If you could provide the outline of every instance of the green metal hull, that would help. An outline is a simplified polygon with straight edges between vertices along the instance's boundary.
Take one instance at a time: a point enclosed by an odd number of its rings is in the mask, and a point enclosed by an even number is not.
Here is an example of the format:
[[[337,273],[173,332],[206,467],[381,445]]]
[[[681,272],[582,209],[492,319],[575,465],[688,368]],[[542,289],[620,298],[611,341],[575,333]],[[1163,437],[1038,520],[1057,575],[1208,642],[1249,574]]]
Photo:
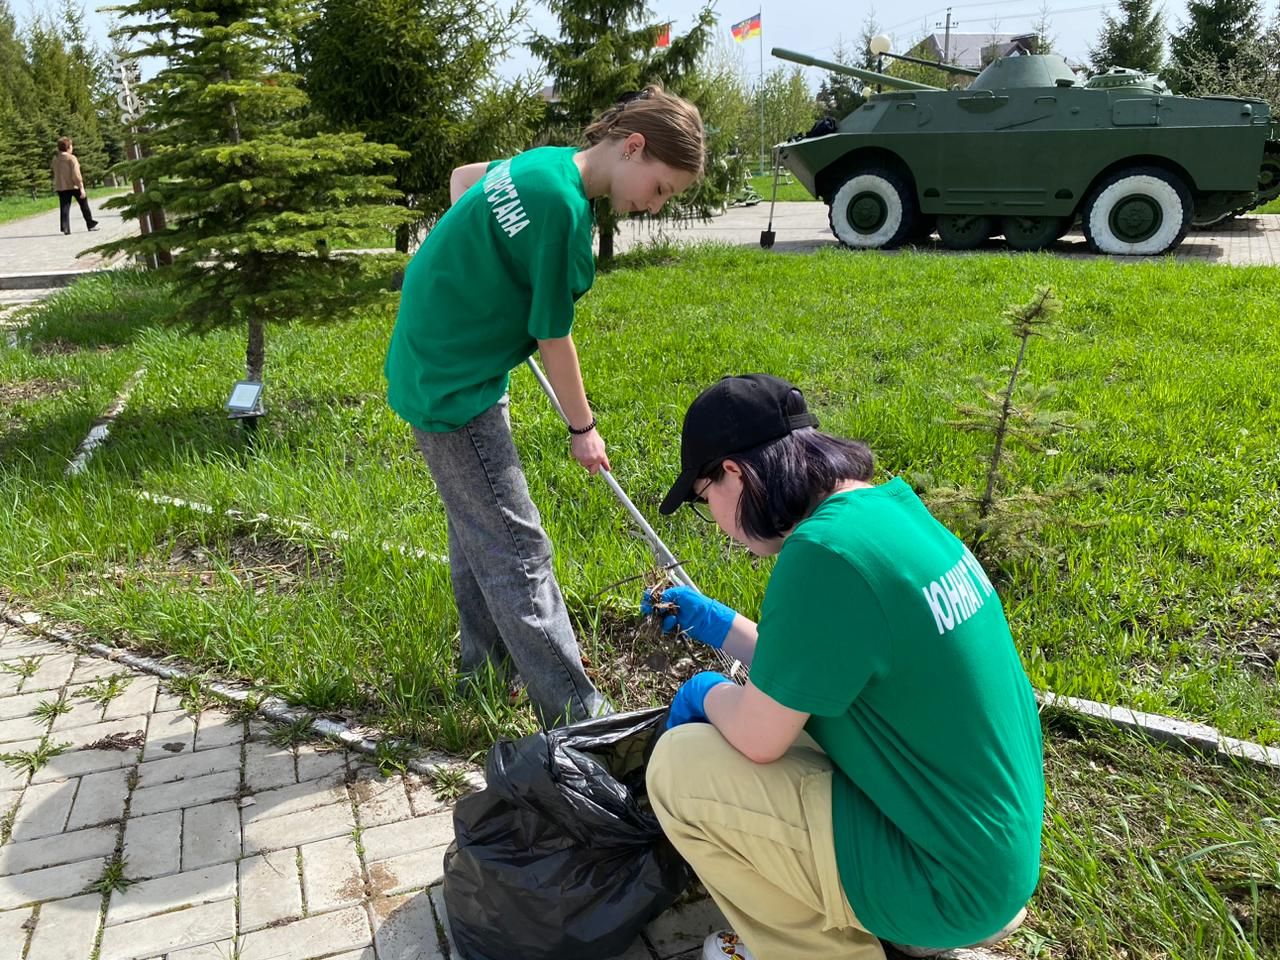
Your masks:
[[[1111,171],[1136,166],[1165,168],[1183,180],[1191,191],[1197,219],[1231,211],[1255,198],[1264,157],[1277,148],[1269,106],[1264,101],[1229,98],[1189,98],[1126,88],[1108,90],[1063,86],[985,90],[892,92],[875,96],[839,124],[837,133],[778,145],[780,159],[812,194],[830,203],[835,190],[850,174],[866,166],[888,164],[907,173],[921,214],[1070,217],[1077,215],[1092,187]]]

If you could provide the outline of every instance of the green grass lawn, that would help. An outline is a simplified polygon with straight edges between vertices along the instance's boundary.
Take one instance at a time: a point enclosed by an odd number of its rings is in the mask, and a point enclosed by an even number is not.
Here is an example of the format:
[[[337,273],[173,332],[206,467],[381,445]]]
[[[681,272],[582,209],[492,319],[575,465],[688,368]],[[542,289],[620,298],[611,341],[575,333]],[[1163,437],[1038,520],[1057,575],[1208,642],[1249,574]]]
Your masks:
[[[995,374],[1013,358],[1000,310],[1052,282],[1066,305],[1055,332],[1031,343],[1026,376],[1059,389],[1054,404],[1082,421],[1051,455],[1021,458],[1008,477],[1018,487],[1087,480],[1083,493],[1061,506],[1042,538],[1051,555],[1021,559],[996,572],[1015,637],[1037,686],[1215,724],[1231,735],[1280,743],[1278,529],[1280,525],[1280,346],[1273,332],[1280,282],[1275,269],[1071,260],[1051,256],[821,253],[805,257],[707,248],[605,273],[580,304],[575,330],[587,383],[618,478],[705,590],[750,614],[758,610],[769,564],[730,548],[690,513],[660,519],[656,504],[676,471],[679,418],[695,392],[724,373],[769,370],[802,384],[825,429],[870,441],[882,476],[931,474],[938,483],[974,483],[981,475],[982,440],[948,427],[956,402],[976,401],[975,374]],[[122,272],[81,281],[38,310],[22,343],[0,349],[0,582],[8,592],[103,639],[189,659],[213,675],[244,677],[320,711],[345,707],[427,744],[467,754],[532,722],[499,688],[461,698],[454,690],[455,618],[445,566],[383,545],[445,551],[444,519],[405,426],[384,405],[381,366],[396,298],[341,326],[269,329],[265,418],[252,448],[220,407],[243,366],[242,331],[191,337],[163,325],[177,293],[155,279]],[[1026,958],[1262,958],[1280,953],[1280,777],[1188,756],[1047,715],[1049,799],[1043,883],[1015,949]],[[570,460],[564,430],[526,370],[512,378],[513,428],[593,674],[621,706],[641,706],[668,697],[677,681],[642,666],[653,644],[635,620],[639,583],[614,584],[651,569],[649,553],[605,488]],[[80,440],[123,383],[140,367],[147,371],[88,472],[74,479],[62,475]],[[279,518],[262,525],[139,500],[141,490]]]
[[[6,223],[47,212],[56,212],[60,204],[56,194],[43,193],[34,200],[28,195],[0,197],[0,224]],[[127,188],[90,188],[87,192],[91,206],[96,209],[99,201],[126,192]]]
[[[1280,214],[1280,197],[1264,205],[1253,212],[1260,214]]]
[[[778,184],[777,201],[782,202],[815,201],[814,197],[797,181],[785,172]],[[750,183],[754,190],[767,202],[771,201],[774,179],[772,175],[751,176]]]
[[[581,303],[576,329],[585,375],[618,478],[707,591],[748,612],[758,610],[768,565],[726,548],[691,515],[657,518],[656,504],[675,471],[679,418],[696,391],[725,372],[769,369],[803,384],[828,430],[869,440],[884,476],[929,474],[941,484],[978,481],[983,440],[947,427],[956,403],[977,398],[970,378],[1005,367],[1015,346],[998,317],[1002,306],[1051,281],[1067,304],[1056,335],[1032,343],[1027,376],[1058,388],[1057,404],[1085,423],[1058,443],[1059,455],[1023,459],[1008,479],[1020,487],[1087,479],[1090,488],[1064,505],[1041,539],[1057,556],[1020,562],[1003,572],[1002,595],[1032,678],[1042,688],[1212,723],[1231,735],[1280,743],[1280,692],[1277,688],[1280,480],[1274,315],[1280,284],[1275,270],[1066,260],[1045,256],[852,255],[837,250],[806,257],[709,250],[682,255],[677,265],[613,271]],[[61,387],[5,406],[11,427],[0,442],[0,494],[14,502],[14,521],[0,533],[0,578],[14,590],[106,632],[122,627],[153,647],[236,667],[322,706],[366,690],[394,718],[420,717],[450,668],[454,614],[442,567],[384,553],[384,540],[444,552],[444,519],[406,429],[382,401],[381,362],[394,314],[393,301],[346,326],[274,329],[268,336],[267,416],[254,454],[220,408],[243,363],[238,330],[191,338],[153,322],[165,314],[163,297],[140,295],[126,275],[69,290],[37,316],[30,345],[0,354],[0,383],[55,382]],[[556,547],[556,571],[584,625],[588,653],[611,646],[618,625],[612,606],[631,611],[636,589],[608,587],[649,567],[649,553],[607,491],[570,460],[562,427],[525,370],[512,383],[514,427],[534,495]],[[351,534],[351,541],[309,543],[326,575],[245,593],[235,557],[246,531],[132,499],[138,489],[296,519]],[[147,373],[88,476],[65,482],[60,473],[88,426],[133,369]],[[171,553],[207,539],[214,578],[194,590],[170,569]]]

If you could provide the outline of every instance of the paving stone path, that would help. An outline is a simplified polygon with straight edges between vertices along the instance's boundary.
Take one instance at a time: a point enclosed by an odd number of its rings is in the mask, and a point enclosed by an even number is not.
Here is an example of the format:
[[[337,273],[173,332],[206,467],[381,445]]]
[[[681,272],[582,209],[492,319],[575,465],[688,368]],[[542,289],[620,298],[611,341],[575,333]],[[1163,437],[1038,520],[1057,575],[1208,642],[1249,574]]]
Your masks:
[[[1280,215],[1247,215],[1206,230],[1191,230],[1172,256],[1178,259],[1234,265],[1280,265]],[[658,235],[677,243],[713,242],[756,247],[769,219],[769,204],[765,202],[752,207],[731,208],[723,215],[704,223],[697,222],[680,226],[665,224],[655,234],[645,221],[625,222],[615,245],[619,253],[654,240]],[[775,252],[805,252],[840,247],[830,231],[827,205],[816,202],[779,202],[774,214]],[[1052,247],[1051,252],[1070,257],[1095,258],[1099,256],[1088,251],[1082,234],[1077,228]],[[918,248],[958,256],[970,256],[986,252],[1009,252],[1001,240],[992,240],[975,252],[946,251],[935,239]],[[1113,258],[1124,263],[1163,258]]]
[[[67,745],[31,774],[0,766],[0,813],[5,817],[0,859],[0,958],[35,960],[433,960],[451,955],[441,894],[442,856],[453,836],[452,811],[421,778],[411,774],[383,777],[367,758],[321,744],[276,745],[271,725],[212,709],[190,712],[159,680],[0,622],[0,753],[38,752],[42,743]],[[724,923],[714,905],[706,901],[661,916],[624,956],[626,960],[656,960],[691,956],[705,933]],[[92,888],[115,868],[127,883],[105,892]],[[119,694],[105,703],[88,699],[116,677]]]
[[[43,744],[64,746],[31,772],[0,766],[0,960],[438,960],[461,957],[451,943],[441,887],[443,853],[453,838],[452,809],[416,774],[383,776],[367,757],[322,743],[277,744],[270,735],[280,727],[215,709],[190,710],[158,679],[0,621],[0,754],[33,756]],[[727,926],[714,902],[702,900],[662,914],[618,960],[698,960],[706,933]],[[955,960],[1007,960],[1001,953],[984,950],[948,953]]]
[[[78,208],[72,207],[72,233],[64,236],[60,231],[57,205],[50,211],[0,225],[0,275],[25,274],[100,269],[106,261],[100,254],[84,254],[90,247],[139,231],[136,221],[123,221],[118,210],[103,209],[102,205],[109,195],[90,192],[90,203],[100,228],[92,233],[87,231]]]

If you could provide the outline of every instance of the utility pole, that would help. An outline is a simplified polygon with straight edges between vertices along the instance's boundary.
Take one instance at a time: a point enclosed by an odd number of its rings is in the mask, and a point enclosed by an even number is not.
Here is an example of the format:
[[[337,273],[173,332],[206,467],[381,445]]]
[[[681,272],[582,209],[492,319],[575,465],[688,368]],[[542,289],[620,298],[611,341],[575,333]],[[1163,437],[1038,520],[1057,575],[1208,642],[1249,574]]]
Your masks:
[[[943,55],[942,63],[950,63],[950,35],[952,28],[960,26],[958,21],[953,23],[952,18],[952,7],[947,7],[946,12]],[[943,27],[945,24],[936,22],[934,27]]]

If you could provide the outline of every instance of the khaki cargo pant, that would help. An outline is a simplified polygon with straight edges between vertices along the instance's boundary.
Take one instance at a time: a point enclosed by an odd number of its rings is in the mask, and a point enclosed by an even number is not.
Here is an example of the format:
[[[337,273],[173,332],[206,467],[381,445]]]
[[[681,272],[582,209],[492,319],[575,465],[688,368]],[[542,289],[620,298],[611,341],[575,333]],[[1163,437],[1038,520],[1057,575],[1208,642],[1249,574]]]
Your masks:
[[[770,764],[755,764],[730,745],[711,724],[690,723],[665,733],[657,744],[647,769],[648,796],[667,836],[693,868],[756,960],[884,960],[885,954],[877,938],[862,928],[847,902],[837,870],[832,822],[832,764],[811,739],[804,737],[781,758]]]

